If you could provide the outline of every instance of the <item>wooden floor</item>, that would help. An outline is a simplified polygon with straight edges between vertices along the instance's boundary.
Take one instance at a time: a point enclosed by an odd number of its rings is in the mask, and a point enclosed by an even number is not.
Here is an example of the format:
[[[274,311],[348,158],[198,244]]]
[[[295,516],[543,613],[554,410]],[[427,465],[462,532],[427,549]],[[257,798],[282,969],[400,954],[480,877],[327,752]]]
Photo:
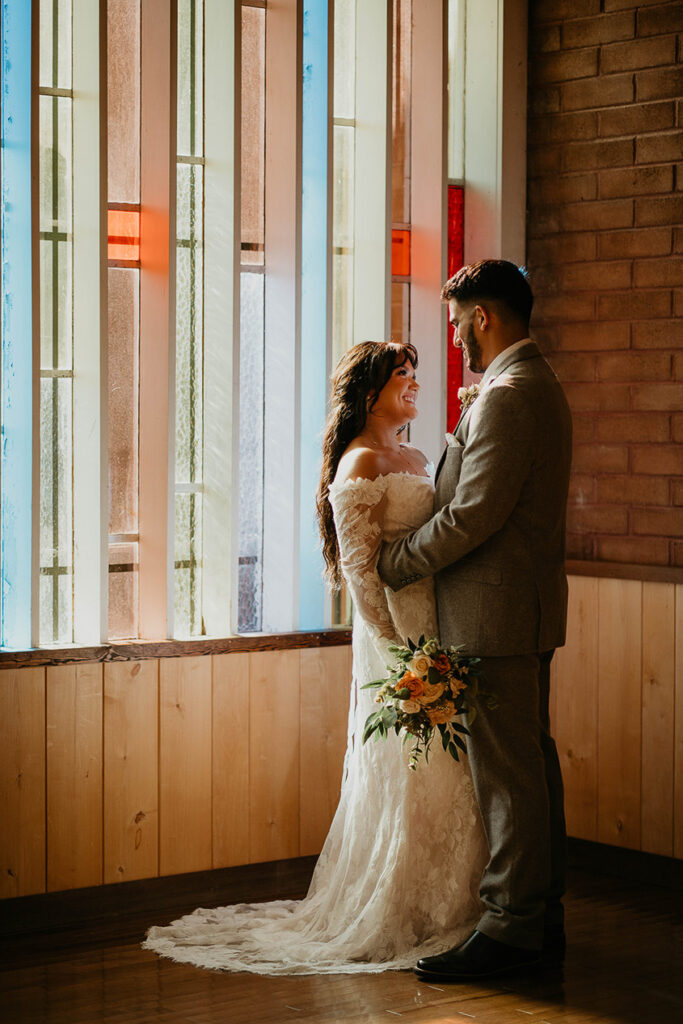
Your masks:
[[[9,1024],[64,1024],[185,1022],[189,1024],[268,1024],[334,1022],[374,1024],[400,1018],[411,1024],[462,1024],[469,1020],[482,1024],[509,1024],[527,1020],[542,1024],[614,1024],[680,1024],[683,1020],[683,893],[653,886],[638,885],[574,870],[567,902],[568,955],[564,971],[541,973],[494,984],[426,985],[409,972],[388,972],[380,975],[289,978],[265,978],[209,972],[162,960],[138,947],[146,925],[158,922],[129,917],[123,925],[91,935],[76,934],[61,940],[61,948],[42,948],[39,939],[31,947],[22,942],[0,951],[0,1020]]]

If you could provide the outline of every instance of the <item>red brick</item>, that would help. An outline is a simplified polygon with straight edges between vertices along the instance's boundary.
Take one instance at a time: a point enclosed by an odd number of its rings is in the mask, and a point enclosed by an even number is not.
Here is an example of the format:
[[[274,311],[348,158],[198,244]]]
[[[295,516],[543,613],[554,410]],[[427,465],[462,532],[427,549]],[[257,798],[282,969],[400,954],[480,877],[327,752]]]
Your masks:
[[[606,323],[587,322],[560,327],[559,337],[561,351],[606,351],[628,349],[630,335],[629,324],[617,322]]]
[[[568,559],[587,560],[593,560],[594,556],[594,545],[593,538],[584,534],[577,534],[567,533],[566,538],[566,551]]]
[[[541,323],[554,320],[569,321],[581,321],[590,319],[594,316],[595,308],[595,301],[592,294],[578,292],[576,293],[567,293],[555,296],[542,296],[535,305],[535,319]]]
[[[663,348],[667,349],[681,346],[683,335],[683,320],[669,320],[667,321],[654,321],[650,323],[633,323],[632,328],[632,343],[634,348],[647,349]]]
[[[555,115],[551,114],[531,117],[528,124],[528,142],[533,143],[549,143],[593,138],[597,137],[598,115],[594,112],[580,112]],[[665,127],[673,126],[673,103],[672,106],[672,122]]]
[[[543,3],[532,5],[532,16],[535,21],[539,22],[560,20],[566,18],[576,18],[599,13],[601,8],[601,0],[543,0]]]
[[[538,146],[534,147],[530,147],[527,154],[527,173],[531,176],[541,176],[546,174],[559,172],[562,168],[562,161],[564,150],[561,146],[550,147],[546,146]]]
[[[671,356],[667,353],[605,353],[597,356],[597,380],[603,380],[637,382],[652,380],[668,380],[671,372]]]
[[[683,444],[683,414],[679,414],[672,417],[672,440],[679,444]]]
[[[629,227],[633,224],[634,208],[633,199],[620,199],[605,201],[574,203],[562,206],[556,214],[559,218],[559,225],[563,231],[575,231],[596,230],[603,231],[610,228]],[[602,239],[598,235],[598,245]]]
[[[669,489],[667,477],[635,476],[620,475],[614,476],[598,477],[597,483],[598,502],[648,506],[655,505],[669,505]]]
[[[572,413],[573,429],[573,441],[575,446],[587,444],[594,439],[595,425],[595,417],[591,415]]]
[[[658,509],[636,510],[632,512],[632,527],[635,534],[648,534],[656,536],[683,537],[683,509],[671,508],[667,509]]]
[[[683,151],[683,131],[677,131],[653,135],[646,135],[636,139],[636,163],[652,163],[674,161],[678,159]]]
[[[672,375],[671,375],[673,380],[683,380],[683,352],[680,352],[674,355]],[[680,342],[683,346],[683,335]]]
[[[561,31],[559,25],[535,25],[530,32],[530,51],[533,53],[543,53],[555,51],[561,49]]]
[[[583,171],[595,168],[627,166],[631,165],[633,161],[633,139],[600,139],[588,142],[577,142],[567,145],[564,149],[564,171]],[[683,150],[679,149],[672,159],[677,158]]]
[[[620,10],[643,7],[649,4],[660,4],[663,0],[604,0],[603,8],[606,12]]]
[[[674,63],[676,55],[676,38],[674,34],[666,37],[654,37],[647,39],[640,39],[629,42],[615,42],[611,45],[602,46],[600,54],[600,69],[603,74],[629,70],[641,69]]]
[[[530,203],[527,219],[527,239],[537,238],[558,233],[560,229],[560,221],[559,214],[560,210],[557,206],[547,207],[532,207]]]
[[[573,20],[564,23],[562,29],[562,44],[565,49],[596,44],[612,42],[618,40],[632,39],[635,31],[635,12],[629,12],[615,15]]]
[[[661,381],[656,383],[647,383],[632,385],[631,388],[633,409],[644,411],[658,410],[671,412],[678,411],[683,411],[683,383]]]
[[[679,507],[683,506],[683,480],[675,480],[671,482],[671,494],[673,505]]]
[[[528,186],[528,197],[530,205],[537,204],[547,205],[595,199],[597,195],[597,177],[595,173],[585,174],[555,175],[545,178],[536,178],[529,181]]]
[[[542,326],[534,326],[533,331],[533,336],[541,351],[547,354],[554,352],[559,348],[557,325],[544,325]]]
[[[559,87],[551,87],[547,88],[535,88],[529,97],[528,111],[530,115],[540,115],[559,112],[561,108],[561,92]]]
[[[679,254],[683,254],[683,228],[675,228],[673,238],[673,252]]]
[[[595,381],[595,369],[596,357],[590,354],[578,353],[555,352],[549,357],[549,361],[560,381],[583,382]]]
[[[577,534],[582,532],[608,534],[623,534],[628,532],[628,511],[622,508],[594,506],[570,506],[567,510],[567,529]]]
[[[631,450],[632,458],[632,472],[637,474],[641,473],[655,475],[683,475],[683,446],[669,445],[655,445],[634,446]]]
[[[659,68],[636,73],[636,98],[638,102],[669,97],[678,98],[683,92],[683,67],[679,68]]]
[[[598,76],[568,83],[563,86],[562,91],[563,109],[567,111],[585,110],[631,103],[634,98],[634,86],[632,74],[603,77]]]
[[[677,542],[671,545],[673,554],[672,555],[672,564],[677,567],[683,566],[683,543]]]
[[[593,47],[585,49],[537,56],[531,64],[530,71],[530,76],[533,83],[549,83],[566,81],[588,77],[596,75],[598,68],[598,49]]]
[[[624,168],[599,171],[600,198],[605,198],[669,192],[673,189],[673,169],[671,165],[634,168]]]
[[[679,3],[670,3],[661,4],[661,6],[638,11],[637,16],[637,31],[640,36],[657,35],[669,32],[683,31],[683,6]]]
[[[624,445],[577,444],[574,449],[572,466],[575,472],[593,473],[626,473],[628,466],[628,448]]]
[[[641,198],[636,200],[635,222],[637,226],[665,225],[669,226],[683,222],[683,196],[672,196],[668,197],[657,197]]]
[[[595,487],[595,478],[587,475],[573,474],[570,480],[569,495],[569,502],[579,504],[592,504],[594,501]]]
[[[674,286],[683,284],[683,257],[671,256],[665,259],[637,260],[634,265],[634,286],[639,287]]]
[[[643,105],[633,105],[617,109],[601,111],[599,119],[599,136],[629,135],[633,133],[652,132],[674,127],[675,123],[675,104],[671,102],[662,102]]]
[[[629,319],[646,319],[660,316],[665,317],[670,315],[671,309],[671,292],[667,290],[643,290],[641,291],[617,292],[598,295],[598,315],[600,319],[619,319],[625,317]]]
[[[529,239],[528,256],[530,266],[549,263],[565,263],[593,259],[596,253],[596,237],[594,233],[576,233],[557,234],[551,238]]]
[[[669,441],[669,417],[659,413],[631,413],[623,415],[601,415],[596,421],[597,439],[602,442],[630,442],[643,443],[647,442],[660,443]]]
[[[673,293],[673,314],[677,317],[683,317],[683,289],[676,289]]]
[[[646,228],[602,234],[598,237],[598,253],[601,259],[608,259],[645,256],[669,255],[671,251],[671,228]]]
[[[667,540],[655,538],[598,538],[597,543],[597,559],[602,561],[651,565],[667,565],[669,561],[669,545]]]
[[[629,385],[625,383],[616,384],[601,382],[595,383],[565,383],[564,388],[571,409],[578,411],[614,412],[629,410]],[[598,431],[600,427],[600,420],[598,420]]]
[[[578,263],[567,265],[562,272],[562,287],[567,290],[605,290],[631,287],[632,280],[631,263],[627,261],[614,262]]]

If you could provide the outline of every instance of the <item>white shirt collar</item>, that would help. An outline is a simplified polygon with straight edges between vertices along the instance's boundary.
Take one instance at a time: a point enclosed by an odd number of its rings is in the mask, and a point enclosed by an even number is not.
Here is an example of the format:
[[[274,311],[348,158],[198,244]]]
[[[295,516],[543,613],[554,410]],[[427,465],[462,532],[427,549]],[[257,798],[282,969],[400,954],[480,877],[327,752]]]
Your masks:
[[[501,366],[508,356],[523,346],[529,343],[531,339],[527,337],[516,342],[509,346],[498,354],[486,370],[481,381],[482,385],[488,384],[497,374]]]

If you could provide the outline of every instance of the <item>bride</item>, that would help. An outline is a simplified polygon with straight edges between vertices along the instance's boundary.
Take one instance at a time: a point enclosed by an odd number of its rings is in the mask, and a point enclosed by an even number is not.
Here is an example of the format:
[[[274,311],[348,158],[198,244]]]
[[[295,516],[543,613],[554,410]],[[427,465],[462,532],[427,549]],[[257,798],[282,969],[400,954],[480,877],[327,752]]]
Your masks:
[[[468,768],[450,757],[436,743],[429,762],[411,773],[407,767],[409,752],[393,734],[384,742],[360,743],[365,719],[375,709],[373,691],[360,689],[364,683],[386,675],[390,644],[438,633],[432,579],[418,581],[395,594],[385,590],[375,569],[380,544],[421,526],[432,514],[434,489],[430,468],[420,450],[399,441],[401,429],[417,415],[417,353],[412,345],[366,342],[354,346],[341,360],[333,377],[331,408],[323,444],[323,463],[317,506],[327,572],[333,585],[347,584],[354,601],[353,670],[348,742],[340,801],[305,900],[200,909],[168,926],[151,928],[144,946],[170,959],[209,968],[274,975],[371,972],[412,967],[418,958],[443,951],[463,941],[472,931],[481,913],[477,887],[488,854]]]

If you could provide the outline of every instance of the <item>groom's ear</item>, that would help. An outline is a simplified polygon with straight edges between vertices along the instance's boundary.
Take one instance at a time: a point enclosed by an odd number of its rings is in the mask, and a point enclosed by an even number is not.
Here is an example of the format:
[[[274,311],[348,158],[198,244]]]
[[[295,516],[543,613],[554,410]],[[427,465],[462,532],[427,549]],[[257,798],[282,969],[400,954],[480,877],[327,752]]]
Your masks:
[[[478,304],[475,307],[473,320],[479,328],[480,330],[485,331],[490,326],[491,320],[491,316],[490,311]]]

